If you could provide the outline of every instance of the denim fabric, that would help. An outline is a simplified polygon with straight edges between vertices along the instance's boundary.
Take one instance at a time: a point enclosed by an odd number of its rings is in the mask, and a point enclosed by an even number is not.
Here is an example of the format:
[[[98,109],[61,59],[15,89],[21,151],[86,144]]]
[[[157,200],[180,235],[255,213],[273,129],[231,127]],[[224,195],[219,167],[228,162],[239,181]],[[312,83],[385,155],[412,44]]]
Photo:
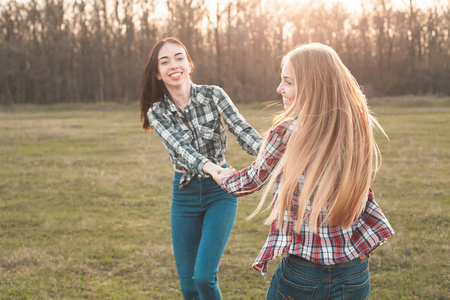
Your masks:
[[[171,222],[172,238],[176,265],[180,281],[181,289],[184,298],[189,300],[196,299],[209,300],[222,299],[217,277],[219,263],[233,226],[237,208],[237,198],[229,195],[210,177],[195,176],[187,187],[180,190],[178,186],[183,173],[175,172],[173,184],[173,194],[171,210]]]
[[[362,300],[369,299],[370,287],[368,258],[363,259],[357,258],[349,262],[335,265],[320,265],[313,263],[294,255],[287,255],[279,264],[272,278],[267,294],[267,300],[283,299],[284,300],[300,300],[307,299],[314,300],[339,299],[348,300],[352,299],[357,300]]]

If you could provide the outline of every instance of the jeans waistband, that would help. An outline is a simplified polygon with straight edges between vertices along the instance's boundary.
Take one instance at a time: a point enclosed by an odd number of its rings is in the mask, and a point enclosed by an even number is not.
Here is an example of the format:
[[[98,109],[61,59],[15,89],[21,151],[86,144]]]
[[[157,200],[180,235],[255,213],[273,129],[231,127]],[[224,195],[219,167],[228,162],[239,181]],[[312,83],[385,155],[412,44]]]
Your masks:
[[[345,262],[336,264],[328,265],[324,265],[318,264],[308,260],[296,255],[290,254],[287,255],[286,258],[300,264],[313,266],[328,267],[336,267],[348,265],[361,262],[362,261],[369,257],[364,253],[363,252],[360,256],[355,258],[355,259]]]

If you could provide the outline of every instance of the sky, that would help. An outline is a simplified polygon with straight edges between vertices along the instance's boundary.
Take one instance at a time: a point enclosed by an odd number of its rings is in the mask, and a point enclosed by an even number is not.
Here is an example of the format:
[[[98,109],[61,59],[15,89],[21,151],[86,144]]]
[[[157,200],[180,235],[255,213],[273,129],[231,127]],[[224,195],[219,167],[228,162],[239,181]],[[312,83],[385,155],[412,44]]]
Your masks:
[[[368,3],[372,1],[368,0],[320,0],[326,3],[333,4],[339,2],[343,4],[347,7],[349,11],[353,12],[357,12],[361,10],[361,3],[364,2]],[[448,3],[448,0],[413,0],[413,5],[423,8],[432,6],[439,2],[444,3]],[[409,5],[410,0],[391,0],[392,5],[396,8],[401,8]],[[310,2],[312,0],[283,0],[282,2],[287,4],[306,3]],[[215,7],[217,2],[220,3],[226,3],[230,0],[205,0],[211,7]],[[265,1],[271,2],[270,0],[262,0]]]
[[[361,3],[369,4],[376,0],[315,0],[312,2],[317,2],[321,1],[327,4],[331,5],[337,2],[344,4],[350,12],[357,13],[361,11]],[[437,4],[448,4],[450,0],[412,0],[414,6],[422,8],[432,7]],[[223,9],[224,5],[232,0],[204,0],[207,6],[209,6],[212,12],[215,11],[217,3],[221,6],[218,6]],[[153,0],[156,5],[155,10],[156,8],[155,14],[160,16],[166,13],[166,0]],[[390,2],[394,8],[401,8],[408,7],[410,0],[386,0],[386,2]],[[311,0],[279,0],[280,3],[296,6],[294,4],[305,4],[311,2]],[[0,6],[5,5],[12,0],[0,0]],[[25,3],[30,2],[30,0],[14,0],[19,3]],[[260,0],[264,3],[272,4],[273,0]],[[67,5],[75,0],[64,0],[65,5]],[[83,0],[87,3],[96,0]],[[113,0],[105,0],[112,3]],[[139,2],[139,0],[133,0],[131,1]],[[46,0],[36,0],[43,2]],[[121,0],[125,2],[130,0]]]

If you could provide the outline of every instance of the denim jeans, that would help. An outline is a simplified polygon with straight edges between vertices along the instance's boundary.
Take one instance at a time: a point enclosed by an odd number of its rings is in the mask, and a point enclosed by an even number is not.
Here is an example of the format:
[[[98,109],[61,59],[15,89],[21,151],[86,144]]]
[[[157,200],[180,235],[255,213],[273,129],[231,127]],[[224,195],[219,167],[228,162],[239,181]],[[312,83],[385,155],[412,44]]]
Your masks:
[[[173,193],[171,209],[171,223],[172,239],[177,270],[184,299],[192,300],[196,299],[209,300],[222,299],[217,277],[219,263],[233,226],[237,208],[237,198],[228,194],[210,177],[196,176],[190,183],[188,187],[180,190],[178,186],[182,173],[175,172],[173,184]]]
[[[357,258],[351,261],[345,263],[334,265],[321,265],[313,263],[294,255],[286,255],[278,265],[276,270],[272,278],[267,294],[267,300],[281,299],[286,300],[315,299],[319,300],[332,299],[351,299],[360,300],[369,299],[370,287],[368,258],[363,259]]]

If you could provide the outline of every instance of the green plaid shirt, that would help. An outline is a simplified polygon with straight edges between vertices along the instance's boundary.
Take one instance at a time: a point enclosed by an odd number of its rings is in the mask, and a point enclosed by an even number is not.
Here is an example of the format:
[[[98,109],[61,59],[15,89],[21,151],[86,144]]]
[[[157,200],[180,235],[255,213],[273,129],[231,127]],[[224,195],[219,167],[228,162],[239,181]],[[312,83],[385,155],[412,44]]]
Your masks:
[[[221,88],[216,86],[198,85],[191,83],[191,95],[188,103],[182,112],[166,95],[162,101],[155,102],[147,114],[150,124],[159,136],[169,153],[169,160],[173,163],[175,168],[187,171],[181,178],[179,188],[186,187],[196,174],[204,175],[202,169],[205,163],[209,161],[218,164],[225,160],[224,152],[226,147],[226,137],[224,127],[219,117],[222,117],[228,129],[246,152],[253,156],[257,156],[262,140],[260,135],[248,124],[227,95]]]

